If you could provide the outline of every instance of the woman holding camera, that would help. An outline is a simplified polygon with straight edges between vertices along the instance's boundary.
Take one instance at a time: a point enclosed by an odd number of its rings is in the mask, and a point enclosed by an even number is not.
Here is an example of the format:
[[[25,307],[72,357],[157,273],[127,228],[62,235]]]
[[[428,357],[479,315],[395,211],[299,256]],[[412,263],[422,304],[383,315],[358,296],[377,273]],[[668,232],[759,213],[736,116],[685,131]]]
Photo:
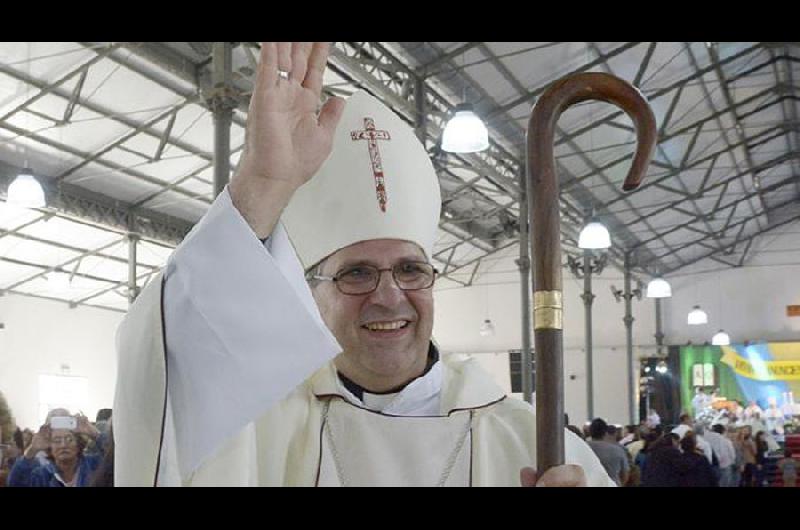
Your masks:
[[[102,459],[97,455],[84,455],[88,439],[95,439],[99,433],[88,421],[85,416],[74,416],[74,428],[54,428],[66,426],[53,421],[57,419],[67,419],[63,417],[53,417],[49,423],[45,423],[35,435],[23,458],[17,460],[8,478],[8,487],[88,487],[93,474]],[[40,463],[36,457],[39,452],[44,452],[48,455],[45,463]]]

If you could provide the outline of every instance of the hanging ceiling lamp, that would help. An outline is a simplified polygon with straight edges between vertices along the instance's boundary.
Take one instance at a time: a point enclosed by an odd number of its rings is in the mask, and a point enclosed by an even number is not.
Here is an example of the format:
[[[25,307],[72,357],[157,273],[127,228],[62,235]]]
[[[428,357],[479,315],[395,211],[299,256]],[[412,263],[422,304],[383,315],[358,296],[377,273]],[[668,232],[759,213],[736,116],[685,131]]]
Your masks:
[[[655,278],[649,282],[646,292],[646,296],[649,298],[667,298],[672,296],[671,286],[667,281],[662,278]]]
[[[707,324],[708,320],[708,317],[705,311],[702,310],[699,305],[695,305],[688,315],[687,320],[689,325],[700,325]]]
[[[7,202],[12,205],[28,208],[43,208],[46,204],[44,190],[29,168],[25,168],[14,180],[8,187],[7,196]]]
[[[609,230],[600,222],[593,218],[584,226],[579,235],[578,247],[582,249],[608,249],[611,245]]]
[[[724,330],[720,330],[719,332],[712,337],[712,345],[719,346],[726,346],[730,345],[730,338],[728,334]]]
[[[494,335],[495,329],[493,324],[490,319],[486,319],[481,326],[479,331],[480,335],[486,337]]]
[[[448,122],[442,135],[442,149],[447,152],[460,153],[470,153],[482,151],[489,147],[488,131],[485,124],[474,112],[472,105],[463,103],[456,106],[454,115]]]

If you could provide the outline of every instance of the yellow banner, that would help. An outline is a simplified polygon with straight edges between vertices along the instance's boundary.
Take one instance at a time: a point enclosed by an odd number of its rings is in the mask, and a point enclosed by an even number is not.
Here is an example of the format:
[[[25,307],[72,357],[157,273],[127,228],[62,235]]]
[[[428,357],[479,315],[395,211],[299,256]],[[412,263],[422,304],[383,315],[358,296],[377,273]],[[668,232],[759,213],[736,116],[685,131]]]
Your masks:
[[[754,363],[750,359],[745,359],[736,354],[734,348],[722,347],[724,355],[719,361],[730,366],[737,374],[751,379],[764,381],[779,380],[800,380],[800,360],[776,361],[758,361]]]

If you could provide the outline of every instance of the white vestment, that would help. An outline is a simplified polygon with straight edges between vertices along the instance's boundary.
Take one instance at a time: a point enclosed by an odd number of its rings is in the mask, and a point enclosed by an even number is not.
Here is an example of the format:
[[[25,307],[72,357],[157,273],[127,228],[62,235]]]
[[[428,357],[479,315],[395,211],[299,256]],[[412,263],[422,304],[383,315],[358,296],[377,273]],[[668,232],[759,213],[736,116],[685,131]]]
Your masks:
[[[517,486],[521,467],[535,466],[535,416],[529,404],[507,396],[474,361],[446,355],[421,377],[390,398],[365,395],[363,402],[350,393],[338,377],[332,359],[341,350],[320,316],[286,235],[279,224],[266,246],[259,241],[233,205],[226,189],[169,260],[166,269],[145,288],[118,329],[118,378],[114,406],[115,486],[183,485],[292,486],[336,485]],[[582,465],[591,486],[614,486],[590,447],[565,429],[566,462]]]

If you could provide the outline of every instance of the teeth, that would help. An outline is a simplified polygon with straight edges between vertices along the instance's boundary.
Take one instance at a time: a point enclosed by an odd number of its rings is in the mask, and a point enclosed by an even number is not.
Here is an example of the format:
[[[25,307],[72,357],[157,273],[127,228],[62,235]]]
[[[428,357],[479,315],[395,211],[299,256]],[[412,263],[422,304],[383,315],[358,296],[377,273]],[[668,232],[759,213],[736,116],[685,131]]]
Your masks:
[[[394,322],[379,322],[367,324],[365,327],[372,331],[387,331],[400,329],[406,326],[409,323],[406,321],[398,321]]]

